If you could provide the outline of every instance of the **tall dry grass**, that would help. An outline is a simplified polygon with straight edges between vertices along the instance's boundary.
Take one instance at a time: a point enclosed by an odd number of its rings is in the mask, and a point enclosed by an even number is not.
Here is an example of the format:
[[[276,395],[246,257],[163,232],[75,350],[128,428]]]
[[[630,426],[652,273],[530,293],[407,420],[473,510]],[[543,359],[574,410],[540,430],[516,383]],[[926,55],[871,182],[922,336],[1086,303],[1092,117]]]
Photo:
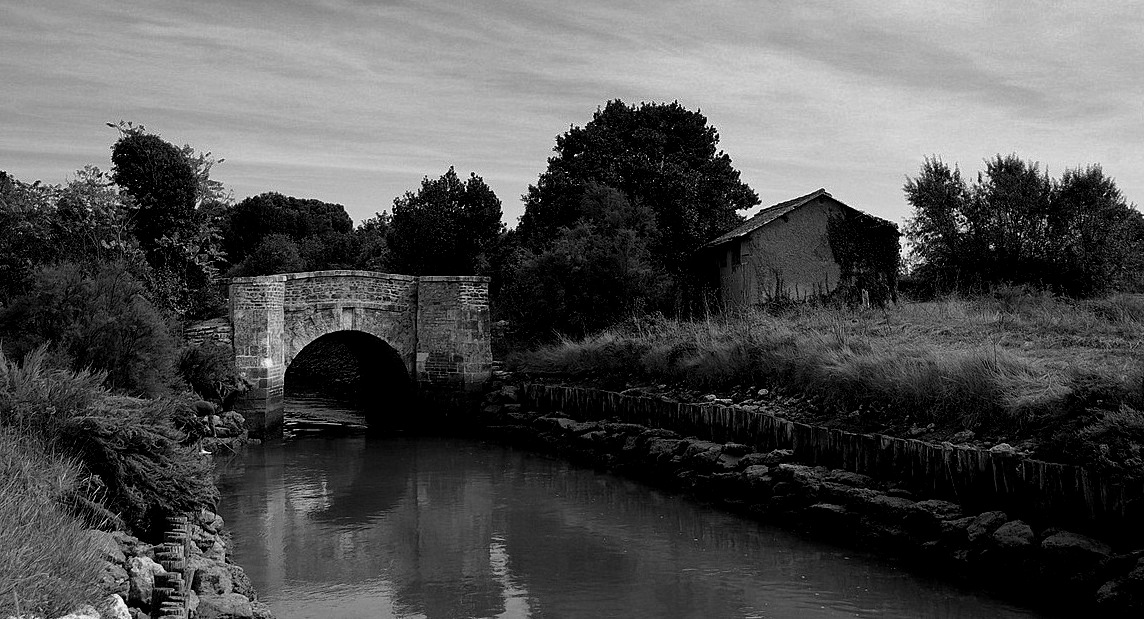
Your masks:
[[[19,612],[51,617],[60,616],[84,603],[92,603],[98,599],[101,573],[99,550],[93,539],[83,531],[97,524],[77,517],[69,507],[73,497],[84,492],[85,479],[73,461],[44,451],[34,437],[0,427],[0,574],[0,616],[15,615]]]
[[[986,298],[950,298],[924,303],[907,303],[885,310],[853,310],[816,306],[794,306],[776,315],[755,310],[688,322],[663,319],[634,320],[582,339],[566,339],[508,359],[517,370],[608,378],[613,381],[667,382],[699,389],[728,389],[738,386],[768,386],[807,396],[827,413],[863,412],[868,421],[930,423],[943,427],[1028,432],[1068,413],[1078,376],[1098,373],[1109,377],[1108,396],[1123,399],[1142,374],[1136,353],[1144,337],[1144,298],[1125,295],[1090,301],[1069,301],[1017,288]]]

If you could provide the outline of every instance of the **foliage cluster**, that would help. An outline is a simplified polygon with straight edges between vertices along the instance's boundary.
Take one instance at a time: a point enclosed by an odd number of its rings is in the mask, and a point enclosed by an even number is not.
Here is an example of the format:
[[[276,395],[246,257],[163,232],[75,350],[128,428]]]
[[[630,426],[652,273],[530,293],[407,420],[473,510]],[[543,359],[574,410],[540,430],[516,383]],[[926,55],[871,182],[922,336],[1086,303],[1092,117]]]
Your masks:
[[[91,517],[96,516],[107,522],[124,522],[141,532],[147,532],[159,517],[216,503],[217,493],[213,485],[209,462],[186,444],[188,437],[181,429],[194,417],[186,401],[171,398],[139,399],[111,395],[102,386],[103,374],[54,368],[45,346],[28,353],[19,364],[0,350],[0,430],[14,433],[44,450],[73,459],[87,479],[83,490],[69,496],[70,507]]]
[[[555,155],[524,197],[525,211],[517,229],[521,251],[515,258],[520,267],[510,284],[511,304],[530,302],[528,313],[518,311],[516,317],[528,338],[543,338],[563,329],[577,334],[638,312],[686,312],[697,306],[708,286],[705,265],[694,259],[694,252],[704,243],[742,221],[737,212],[758,204],[757,194],[741,181],[728,155],[718,149],[719,133],[700,112],[687,110],[677,102],[630,105],[614,99],[598,110],[584,127],[573,127],[556,138]],[[556,311],[531,311],[548,305]],[[616,214],[603,217],[600,212],[610,209]],[[584,288],[601,287],[598,295]],[[604,199],[601,192],[613,192]]]
[[[670,277],[653,256],[650,245],[656,234],[653,212],[639,203],[631,203],[618,190],[589,182],[578,210],[583,214],[574,225],[562,228],[548,248],[536,253],[526,253],[517,265],[505,296],[506,313],[525,335],[538,335],[549,333],[582,334],[603,328],[619,320],[663,308],[669,296]]]
[[[96,263],[91,265],[64,262],[51,266],[40,267],[26,291],[0,310],[0,337],[5,351],[18,358],[48,343],[61,365],[77,368],[89,368],[103,373],[108,387],[124,393],[151,396],[166,394],[177,385],[174,364],[177,341],[171,334],[166,320],[147,298],[145,287],[123,263]]]
[[[900,265],[899,232],[894,224],[858,211],[848,210],[840,214],[831,214],[827,224],[827,239],[833,256],[840,268],[840,285],[836,293],[851,306],[859,304],[861,291],[867,291],[871,303],[880,307],[897,300],[897,281]]]
[[[394,200],[389,232],[389,246],[392,253],[390,266],[398,272],[425,275],[469,275],[488,272],[490,253],[499,236],[504,232],[501,202],[480,177],[473,173],[463,183],[452,166],[438,179],[424,178],[417,194],[410,192]]]
[[[207,400],[226,404],[229,397],[244,390],[248,386],[236,369],[234,363],[234,352],[231,346],[217,342],[205,342],[201,345],[186,348],[179,354],[178,373],[194,393]]]
[[[1144,266],[1144,216],[1125,200],[1112,178],[1106,177],[1099,165],[1066,170],[1058,181],[1050,178],[1035,162],[1027,162],[1014,155],[991,158],[972,184],[966,182],[959,171],[936,158],[925,160],[918,177],[908,179],[904,191],[915,212],[904,231],[913,245],[914,277],[931,290],[987,290],[1001,284],[1030,284],[1077,297],[1139,287]]]
[[[232,266],[231,276],[247,276],[299,271],[344,268],[353,268],[357,262],[357,240],[353,234],[353,223],[343,206],[312,199],[302,199],[271,192],[246,198],[227,211],[222,221],[223,245]]]

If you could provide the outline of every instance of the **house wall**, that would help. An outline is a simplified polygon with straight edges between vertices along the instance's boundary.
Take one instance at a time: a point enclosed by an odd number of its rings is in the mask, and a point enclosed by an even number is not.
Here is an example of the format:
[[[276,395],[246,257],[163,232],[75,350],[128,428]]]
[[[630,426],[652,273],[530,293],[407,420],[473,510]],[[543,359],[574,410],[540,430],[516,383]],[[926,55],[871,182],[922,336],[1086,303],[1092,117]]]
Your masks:
[[[835,261],[827,239],[827,223],[831,213],[841,213],[842,208],[823,197],[791,212],[757,229],[741,239],[741,264],[735,265],[733,258],[735,241],[722,245],[716,254],[724,303],[733,307],[761,303],[774,298],[777,293],[795,299],[803,299],[832,291],[838,284],[841,274],[839,265]]]

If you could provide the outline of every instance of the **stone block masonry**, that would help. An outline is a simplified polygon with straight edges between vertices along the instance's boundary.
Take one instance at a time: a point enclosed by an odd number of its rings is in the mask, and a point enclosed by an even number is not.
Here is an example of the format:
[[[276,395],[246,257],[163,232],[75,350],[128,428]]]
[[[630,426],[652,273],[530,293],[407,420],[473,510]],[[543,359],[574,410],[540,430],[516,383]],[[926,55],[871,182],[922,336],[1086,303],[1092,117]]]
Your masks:
[[[489,325],[488,278],[471,276],[426,276],[419,279],[418,303],[417,380],[420,385],[448,391],[462,392],[478,388],[491,376],[491,355]]]
[[[338,331],[359,331],[376,337],[395,349],[423,395],[435,397],[476,392],[490,377],[492,363],[487,276],[414,276],[363,271],[335,270],[232,279],[229,286],[230,306],[229,333],[238,370],[254,386],[237,405],[248,421],[248,428],[255,437],[273,433],[281,427],[285,369],[301,350],[321,336]],[[201,324],[187,329],[198,341],[222,340],[227,325]]]

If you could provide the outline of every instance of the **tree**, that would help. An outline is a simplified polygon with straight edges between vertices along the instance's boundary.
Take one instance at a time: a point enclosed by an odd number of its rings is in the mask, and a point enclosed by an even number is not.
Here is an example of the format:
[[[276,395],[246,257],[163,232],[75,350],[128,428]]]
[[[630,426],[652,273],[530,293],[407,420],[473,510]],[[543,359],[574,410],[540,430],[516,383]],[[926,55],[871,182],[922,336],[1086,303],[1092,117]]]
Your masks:
[[[1144,215],[1127,202],[1113,180],[1105,175],[1098,164],[1066,170],[1055,187],[1053,216],[1049,223],[1050,233],[1055,240],[1054,255],[1058,257],[1060,269],[1057,279],[1062,290],[1073,295],[1089,295],[1115,289],[1124,289],[1140,286],[1144,265]]]
[[[551,246],[563,228],[572,228],[585,215],[580,211],[588,182],[617,189],[629,203],[648,206],[658,232],[650,247],[654,260],[661,262],[676,280],[677,288],[695,290],[699,271],[693,253],[704,244],[742,221],[737,212],[760,203],[754,191],[741,181],[728,155],[718,149],[719,134],[699,111],[689,111],[678,103],[644,103],[631,107],[616,99],[595,112],[591,121],[583,127],[573,127],[556,139],[555,156],[548,159],[548,167],[524,197],[525,211],[518,228],[523,246],[537,253]]]
[[[1138,280],[1144,243],[1144,216],[1126,202],[1112,179],[1105,177],[1099,165],[1065,171],[1059,181],[1052,180],[1035,162],[1026,162],[1014,155],[998,156],[985,162],[985,169],[969,187],[957,172],[937,159],[926,159],[917,178],[908,178],[904,190],[915,211],[905,230],[916,266],[914,277],[935,289],[973,290],[1003,284],[1029,284],[1076,296],[1132,286]]]
[[[29,184],[20,181],[0,171],[0,307],[22,291],[29,283],[34,268],[45,261],[53,259],[58,246],[51,237],[52,225],[51,215],[58,188],[37,183]]]
[[[375,213],[374,217],[364,221],[354,231],[358,253],[356,261],[356,267],[367,270],[382,271],[387,270],[390,256],[387,238],[390,230],[391,218],[388,213]]]
[[[81,263],[120,262],[131,265],[134,272],[145,275],[147,266],[130,227],[135,204],[115,189],[107,175],[94,166],[87,166],[64,186],[22,183],[0,171],[0,305],[26,289],[36,268],[63,260],[69,260]]]
[[[352,238],[353,222],[343,205],[287,196],[272,191],[244,199],[228,211],[222,223],[223,245],[232,264],[239,265],[271,236],[278,236],[272,244],[277,252],[287,251],[282,246],[287,242],[294,245],[300,261],[292,264],[296,270],[314,270],[352,268],[356,262],[356,248]],[[283,271],[251,272],[248,263],[243,272],[250,275],[262,275]],[[268,264],[263,256],[256,259],[261,264]]]
[[[112,180],[134,198],[139,210],[133,220],[135,234],[154,266],[162,266],[170,258],[161,251],[163,241],[194,228],[194,214],[199,186],[199,180],[192,165],[183,150],[163,140],[157,135],[146,133],[141,126],[136,130],[125,131],[112,147]]]
[[[408,192],[394,200],[392,218],[389,223],[388,246],[390,253],[390,267],[397,272],[419,275],[459,275],[482,274],[488,271],[488,254],[503,231],[501,202],[480,177],[473,173],[463,183],[452,168],[439,178],[432,180],[425,176],[417,193]]]
[[[670,279],[652,255],[649,241],[657,236],[652,212],[648,207],[629,202],[619,191],[589,182],[577,210],[583,215],[575,225],[562,228],[550,248],[523,258],[510,284],[506,304],[518,329],[526,338],[542,338],[555,332],[580,336],[626,318],[665,308],[670,288]]]
[[[28,290],[0,312],[0,337],[6,354],[19,358],[45,344],[52,344],[55,357],[76,370],[88,369],[107,373],[107,387],[129,395],[155,396],[167,393],[176,380],[174,372],[175,342],[162,315],[145,297],[143,284],[122,263],[84,264],[63,262],[38,269]]]
[[[968,198],[969,190],[958,169],[951,169],[937,157],[925,159],[918,178],[908,178],[904,188],[907,201],[914,209],[913,217],[906,223],[905,234],[912,244],[911,255],[916,264],[915,275],[938,286],[954,288],[965,282],[967,257],[962,246],[965,215],[963,211]]]
[[[236,265],[228,272],[231,277],[245,277],[284,273],[299,272],[307,270],[306,263],[300,253],[298,245],[289,236],[282,234],[272,234],[263,238],[255,249],[247,254],[243,261]]]
[[[229,203],[230,196],[219,183],[208,178],[211,167],[217,162],[210,153],[200,154],[188,145],[177,147],[142,127],[123,121],[117,124],[107,123],[121,133],[112,148],[112,180],[133,199],[137,209],[132,216],[134,234],[152,268],[146,279],[151,299],[165,310],[179,316],[204,316],[218,312],[218,295],[213,290],[224,256],[219,243],[218,219]]]

